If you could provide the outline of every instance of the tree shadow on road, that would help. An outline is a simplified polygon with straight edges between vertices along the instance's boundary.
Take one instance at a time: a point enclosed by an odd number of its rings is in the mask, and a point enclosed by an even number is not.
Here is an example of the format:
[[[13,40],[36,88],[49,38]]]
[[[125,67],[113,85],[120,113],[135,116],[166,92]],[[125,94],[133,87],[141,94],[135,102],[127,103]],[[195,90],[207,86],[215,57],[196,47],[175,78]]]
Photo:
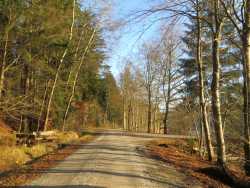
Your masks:
[[[18,188],[105,188],[107,187],[99,186],[83,185],[68,185],[62,186],[64,185],[52,186],[41,186],[33,185],[35,186],[30,185],[32,186],[15,186]],[[2,188],[6,188],[8,187],[4,187]]]
[[[162,180],[158,177],[160,179],[149,177],[147,177],[139,175],[133,173],[119,172],[116,171],[114,172],[102,170],[94,170],[90,169],[78,170],[63,170],[55,169],[52,169],[44,171],[39,171],[39,173],[52,174],[83,174],[83,177],[85,173],[89,173],[93,175],[94,176],[98,174],[108,175],[113,176],[121,177],[125,177],[144,180],[156,183],[165,185],[167,187],[173,187],[180,188],[184,187],[175,183],[163,180]]]

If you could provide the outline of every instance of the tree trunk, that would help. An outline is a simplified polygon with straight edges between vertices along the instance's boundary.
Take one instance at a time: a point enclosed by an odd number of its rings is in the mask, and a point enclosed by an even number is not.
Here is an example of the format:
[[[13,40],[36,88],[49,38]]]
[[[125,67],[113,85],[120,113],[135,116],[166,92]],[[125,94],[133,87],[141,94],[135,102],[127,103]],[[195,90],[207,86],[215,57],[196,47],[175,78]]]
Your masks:
[[[46,131],[48,126],[48,122],[50,114],[52,100],[54,95],[54,93],[57,83],[60,71],[65,57],[68,52],[69,45],[67,45],[66,49],[65,49],[63,54],[60,60],[59,65],[57,69],[53,84],[49,98],[47,109],[45,120],[44,129],[44,131]],[[73,31],[75,19],[75,7],[76,1],[74,0],[73,3],[72,17],[72,21],[70,31],[68,43],[70,43],[73,37]]]
[[[203,156],[203,151],[202,153],[203,148],[204,136],[204,125],[200,120],[200,116],[199,119],[198,123],[196,121],[196,124],[201,124],[200,125],[200,131],[199,144],[200,156],[204,157]],[[208,158],[209,156],[209,151],[208,153]],[[195,126],[198,127],[197,125]]]
[[[48,89],[50,84],[50,80],[46,83],[45,87],[45,91],[43,97],[43,99],[41,107],[38,121],[37,128],[37,133],[39,131],[41,127],[41,123],[43,114],[43,110],[46,102],[47,94]]]
[[[0,71],[0,99],[2,98],[4,85],[5,71],[6,62],[7,52],[8,42],[9,38],[9,34],[7,31],[6,35],[5,40],[4,50],[3,59]]]
[[[22,129],[23,118],[22,114],[20,117],[20,121],[19,126],[18,133],[21,133]]]
[[[168,127],[167,123],[168,119],[168,109],[166,109],[164,115],[163,124],[164,122],[164,134],[168,134]],[[166,103],[166,107],[168,108],[167,105]]]
[[[250,115],[250,64],[250,0],[247,0],[245,6],[245,22],[243,26],[243,37],[242,35],[243,49],[244,56],[243,63],[244,69],[243,73],[244,81],[244,86],[243,90],[244,98],[244,110],[243,108],[244,116],[244,145],[245,163],[244,167],[247,175],[250,175],[250,135],[249,131],[250,123],[249,119]]]
[[[150,133],[151,131],[151,122],[152,116],[151,118],[152,112],[151,113],[152,109],[151,92],[151,89],[148,89],[148,115],[147,128],[147,132]]]
[[[128,130],[131,131],[132,129],[132,109],[131,98],[128,105]]]
[[[126,96],[124,94],[123,99],[123,129],[126,130],[127,130],[127,120],[126,107],[126,98],[125,100]]]
[[[225,147],[223,131],[222,126],[221,115],[220,96],[220,69],[219,51],[218,46],[219,48],[218,38],[214,38],[213,47],[213,78],[211,90],[212,92],[212,106],[213,118],[213,122],[215,129],[217,144],[217,151],[218,163],[223,167],[226,161],[225,148]]]
[[[86,47],[85,48],[80,60],[80,62],[77,69],[74,80],[72,88],[71,94],[69,98],[68,103],[64,114],[62,130],[63,132],[65,128],[65,125],[66,121],[70,106],[71,106],[71,103],[73,99],[75,92],[75,90],[78,79],[82,66],[84,62],[84,59],[89,49],[92,44],[94,38],[95,32],[96,34],[96,30],[95,28],[90,38]]]
[[[26,62],[25,62],[23,66],[22,74],[21,77],[21,81],[20,86],[22,95],[24,96],[28,96],[28,94],[30,86],[29,83],[30,85],[29,78],[29,68]],[[23,115],[24,132],[26,132],[27,134],[29,127],[29,119],[28,121],[29,117],[27,115]]]
[[[214,157],[214,153],[212,143],[210,130],[208,121],[206,103],[205,101],[204,88],[203,67],[202,55],[201,36],[201,32],[200,13],[199,0],[196,1],[197,7],[197,50],[196,59],[198,68],[199,80],[199,93],[200,107],[202,118],[202,125],[204,126],[204,130],[206,142],[207,150],[208,154],[208,158],[211,162],[212,161]]]
[[[211,90],[212,96],[212,104],[213,120],[213,124],[215,129],[217,145],[217,159],[218,165],[224,169],[226,161],[225,147],[223,131],[222,124],[221,115],[220,88],[220,75],[221,67],[219,53],[219,47],[221,38],[220,34],[221,34],[222,23],[220,22],[218,17],[219,11],[219,2],[220,1],[216,0],[213,2],[214,8],[214,12],[215,30],[213,33],[212,57],[213,63],[213,69]]]
[[[167,94],[166,96],[165,91],[163,91],[164,93],[165,102],[165,106],[164,121],[163,119],[164,123],[164,134],[168,134],[168,121],[169,109],[171,94],[171,76],[172,78],[171,72],[172,66],[172,62],[171,58],[172,54],[170,51],[169,57],[170,55],[170,59],[168,73],[168,85]]]
[[[152,133],[155,133],[156,131],[156,109],[154,104],[153,106],[153,108],[152,117],[153,115],[152,120],[152,126],[153,128]]]

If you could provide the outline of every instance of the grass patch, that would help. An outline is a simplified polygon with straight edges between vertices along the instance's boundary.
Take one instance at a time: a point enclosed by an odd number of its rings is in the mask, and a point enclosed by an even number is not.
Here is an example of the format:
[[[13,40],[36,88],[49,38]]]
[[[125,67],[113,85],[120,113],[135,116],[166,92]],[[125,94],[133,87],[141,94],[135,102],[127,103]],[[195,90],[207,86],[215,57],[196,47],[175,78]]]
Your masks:
[[[56,134],[57,140],[56,142],[59,144],[76,144],[83,143],[89,141],[91,141],[94,137],[94,136],[88,133],[82,133],[81,136],[78,136],[78,134],[74,132],[59,132]]]
[[[15,143],[15,136],[11,135],[1,136],[0,139],[0,171],[4,171],[19,167],[32,160],[47,154],[57,149],[62,145],[78,144],[87,142],[93,140],[94,136],[93,136],[89,134],[85,134],[79,137],[77,133],[73,132],[57,132],[55,136],[55,141],[53,142],[41,143],[35,145],[31,147],[23,146],[16,146]]]
[[[34,180],[42,175],[44,175],[44,171],[48,169],[53,167],[58,164],[58,162],[63,160],[77,150],[80,147],[77,145],[70,145],[66,147],[67,148],[57,150],[50,154],[43,156],[40,158],[31,163],[29,163],[24,166],[20,166],[20,168],[18,168],[7,173],[3,173],[0,177],[0,187],[14,187],[21,186],[21,187],[25,184]]]
[[[68,132],[58,132],[56,135],[56,142],[59,144],[69,144],[78,142],[79,138],[78,134],[74,132],[70,132],[72,131]]]
[[[1,146],[0,149],[0,169],[3,170],[8,170],[6,169],[17,167],[24,164],[30,160],[30,157],[26,154],[24,149],[22,148],[15,147]]]
[[[43,143],[45,144],[38,144],[31,147],[21,146],[0,146],[0,171],[4,171],[21,166],[29,161],[30,161],[37,158],[49,153],[57,149],[58,147],[58,145],[53,143],[47,144]]]
[[[32,159],[40,157],[48,153],[53,151],[53,150],[57,148],[56,146],[53,147],[47,144],[39,144],[35,145],[31,147],[23,147],[26,154],[30,156],[31,156]]]

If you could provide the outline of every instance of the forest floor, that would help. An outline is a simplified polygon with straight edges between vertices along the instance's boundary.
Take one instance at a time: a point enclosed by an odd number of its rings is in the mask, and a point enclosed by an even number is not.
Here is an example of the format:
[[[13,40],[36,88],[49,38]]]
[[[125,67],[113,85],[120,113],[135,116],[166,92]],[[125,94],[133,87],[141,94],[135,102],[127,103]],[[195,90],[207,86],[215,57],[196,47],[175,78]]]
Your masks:
[[[204,184],[204,187],[224,188],[231,187],[241,187],[238,185],[233,185],[231,181],[218,169],[214,163],[208,161],[203,159],[188,146],[189,145],[188,140],[180,139],[176,140],[170,139],[160,139],[149,142],[146,147],[142,152],[146,155],[153,158],[163,161],[168,164],[170,164],[176,167],[176,169],[195,178]],[[250,179],[245,177],[241,167],[238,165],[228,163],[229,167],[232,174],[240,180],[245,182],[250,181]]]

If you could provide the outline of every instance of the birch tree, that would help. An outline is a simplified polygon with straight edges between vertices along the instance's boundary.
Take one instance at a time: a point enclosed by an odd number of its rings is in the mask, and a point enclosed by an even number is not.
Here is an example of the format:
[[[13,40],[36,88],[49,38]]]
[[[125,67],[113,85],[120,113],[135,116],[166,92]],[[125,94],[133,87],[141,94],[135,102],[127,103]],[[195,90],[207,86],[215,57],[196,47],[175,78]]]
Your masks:
[[[64,131],[66,119],[68,114],[69,109],[75,93],[75,90],[78,79],[80,72],[81,69],[85,59],[85,57],[87,53],[93,42],[96,31],[96,29],[95,27],[88,42],[86,47],[85,48],[83,52],[78,66],[75,74],[73,83],[72,90],[70,96],[68,100],[67,106],[64,114],[62,130]]]
[[[216,136],[217,148],[217,159],[218,165],[224,169],[226,165],[226,154],[224,137],[222,124],[221,111],[220,89],[221,70],[220,55],[220,49],[221,35],[223,24],[223,20],[221,12],[222,12],[219,0],[213,0],[215,1],[211,1],[211,5],[210,10],[212,17],[211,27],[212,37],[212,61],[213,66],[212,81],[211,89],[212,99],[212,103],[213,123],[214,127]]]
[[[246,174],[250,175],[250,129],[249,131],[250,123],[249,119],[250,117],[250,106],[249,102],[250,94],[250,67],[250,46],[249,48],[250,40],[250,2],[249,0],[243,1],[245,0],[239,1],[234,0],[230,1],[225,1],[219,0],[222,5],[224,9],[224,11],[229,20],[231,21],[235,28],[241,41],[241,45],[240,49],[243,55],[242,56],[243,74],[244,84],[243,89],[244,103],[243,107],[244,123],[244,142],[245,164],[245,168]]]
[[[69,44],[71,41],[73,37],[73,30],[75,22],[75,12],[76,0],[73,0],[72,17],[72,21],[69,34],[68,44],[65,49],[59,62],[59,64],[56,73],[53,83],[49,98],[48,103],[46,114],[44,126],[44,130],[46,131],[48,124],[50,113],[52,100],[53,100],[54,93],[57,83],[58,79],[64,60],[65,57],[68,52]]]
[[[158,15],[157,16],[156,22],[163,20],[160,18],[171,20],[171,18],[174,22],[178,22],[179,17],[185,17],[196,21],[196,31],[195,29],[197,43],[195,44],[196,48],[196,55],[197,69],[199,77],[199,95],[200,106],[202,117],[202,125],[204,126],[205,136],[209,160],[213,160],[214,155],[211,138],[210,128],[208,122],[208,117],[204,92],[205,92],[204,86],[203,65],[202,58],[201,35],[202,32],[201,27],[201,23],[204,22],[203,12],[202,6],[204,6],[204,1],[200,0],[187,0],[189,1],[181,0],[177,0],[175,1],[165,1],[156,5],[151,8],[137,12],[135,18],[141,19],[145,19],[149,18],[154,15]]]
[[[196,58],[197,66],[199,77],[199,94],[200,106],[202,118],[202,123],[204,127],[205,136],[207,149],[208,153],[208,158],[211,162],[212,161],[214,157],[214,153],[212,143],[210,130],[208,121],[207,106],[205,98],[205,94],[204,79],[203,71],[204,67],[203,68],[202,52],[201,35],[202,31],[201,24],[202,19],[201,18],[201,4],[199,0],[196,0],[195,5],[195,9],[196,13],[195,18],[196,22],[197,32],[196,37],[197,35],[197,39],[196,50],[197,48],[196,54]]]

